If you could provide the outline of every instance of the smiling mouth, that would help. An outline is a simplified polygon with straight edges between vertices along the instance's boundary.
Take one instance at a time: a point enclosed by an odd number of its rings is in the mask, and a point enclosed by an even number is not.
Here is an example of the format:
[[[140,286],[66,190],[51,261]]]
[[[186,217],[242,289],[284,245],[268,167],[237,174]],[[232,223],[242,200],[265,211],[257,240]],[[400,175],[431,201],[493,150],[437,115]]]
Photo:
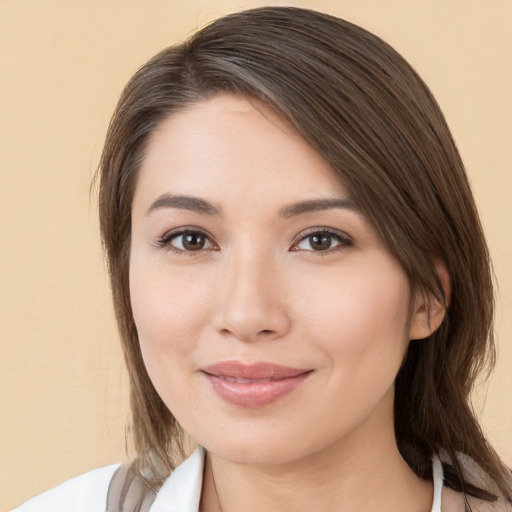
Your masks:
[[[217,395],[225,401],[233,405],[244,408],[257,408],[271,404],[295,390],[313,371],[312,369],[298,369],[264,362],[247,365],[237,361],[228,361],[204,367],[200,370],[208,381]]]

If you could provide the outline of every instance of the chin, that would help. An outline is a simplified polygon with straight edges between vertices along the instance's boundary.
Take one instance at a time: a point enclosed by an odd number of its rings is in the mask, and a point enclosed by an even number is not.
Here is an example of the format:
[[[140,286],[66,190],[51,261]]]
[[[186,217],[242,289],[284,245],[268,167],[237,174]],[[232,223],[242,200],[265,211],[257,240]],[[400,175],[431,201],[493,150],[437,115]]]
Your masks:
[[[315,440],[299,433],[270,431],[265,432],[262,428],[257,433],[245,428],[242,434],[233,433],[222,437],[205,439],[201,444],[212,455],[234,464],[253,466],[274,466],[292,463],[316,455],[329,448],[333,443],[323,436],[315,441]]]

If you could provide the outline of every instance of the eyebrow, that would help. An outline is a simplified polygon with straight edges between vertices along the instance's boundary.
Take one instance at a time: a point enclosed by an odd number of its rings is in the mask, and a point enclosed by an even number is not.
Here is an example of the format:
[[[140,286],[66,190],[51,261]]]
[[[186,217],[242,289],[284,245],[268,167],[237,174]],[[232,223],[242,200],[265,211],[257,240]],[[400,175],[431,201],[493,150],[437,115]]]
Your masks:
[[[284,218],[288,218],[293,216],[315,212],[325,210],[338,208],[347,209],[357,212],[361,211],[354,202],[344,198],[327,198],[325,199],[316,199],[308,200],[292,204],[281,209],[279,215]]]
[[[200,198],[182,195],[178,196],[167,193],[160,196],[151,204],[146,213],[148,215],[155,210],[163,208],[171,208],[186,209],[202,215],[220,215],[221,210],[209,202]]]
[[[173,195],[169,193],[165,193],[160,196],[151,204],[146,213],[148,215],[155,210],[163,208],[173,208],[189,210],[202,215],[221,216],[221,209],[209,202],[201,198],[183,195]],[[351,210],[356,212],[360,211],[358,207],[354,202],[344,198],[326,198],[324,199],[315,199],[307,200],[291,204],[280,209],[279,216],[283,218],[288,218],[299,215],[325,210],[338,208]]]

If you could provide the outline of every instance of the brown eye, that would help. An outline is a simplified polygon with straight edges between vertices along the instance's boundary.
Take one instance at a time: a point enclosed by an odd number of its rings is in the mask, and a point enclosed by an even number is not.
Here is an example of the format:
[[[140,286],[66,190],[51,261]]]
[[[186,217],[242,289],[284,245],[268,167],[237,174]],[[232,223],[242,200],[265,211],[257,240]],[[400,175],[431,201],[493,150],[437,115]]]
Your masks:
[[[311,235],[309,238],[309,243],[312,249],[316,251],[322,251],[330,249],[332,244],[332,236],[327,234],[321,234],[319,235]]]
[[[194,251],[199,250],[204,248],[206,241],[206,237],[199,233],[195,233],[191,234],[183,235],[183,245],[184,249]]]
[[[317,231],[304,236],[295,247],[295,250],[306,251],[325,252],[333,249],[339,246],[343,246],[352,245],[349,239],[341,233],[333,233],[329,231]]]
[[[179,250],[188,252],[199,251],[203,249],[208,249],[212,247],[212,244],[206,235],[200,232],[190,231],[174,235],[168,242],[171,246]]]

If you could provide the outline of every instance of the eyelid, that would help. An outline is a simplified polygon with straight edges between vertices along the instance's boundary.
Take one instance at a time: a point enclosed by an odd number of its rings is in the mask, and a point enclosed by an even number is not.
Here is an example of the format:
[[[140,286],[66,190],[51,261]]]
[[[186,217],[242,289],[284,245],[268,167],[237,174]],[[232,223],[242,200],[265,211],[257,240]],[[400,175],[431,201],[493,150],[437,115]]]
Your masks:
[[[156,240],[153,245],[158,248],[165,247],[173,252],[182,254],[183,253],[190,255],[197,253],[203,252],[206,250],[218,250],[218,245],[210,234],[203,229],[195,226],[183,226],[181,227],[172,229],[167,232]],[[193,233],[202,234],[212,245],[212,247],[205,249],[201,249],[197,251],[185,251],[171,245],[171,240],[180,236]]]
[[[293,242],[290,250],[294,251],[298,251],[302,250],[296,247],[298,244],[314,234],[325,233],[331,235],[339,240],[340,244],[330,249],[323,251],[305,251],[308,252],[315,252],[318,254],[326,254],[331,252],[335,250],[339,247],[345,247],[353,245],[353,241],[351,237],[344,232],[337,229],[326,227],[318,227],[310,228],[302,232],[295,238]]]
[[[193,256],[195,251],[184,251],[170,244],[171,240],[182,235],[189,233],[198,233],[204,236],[212,245],[212,247],[196,251],[198,253],[208,250],[219,250],[219,247],[212,236],[205,230],[196,226],[184,226],[172,229],[168,231],[154,242],[154,247],[165,247],[174,252],[179,253],[186,253]],[[353,245],[352,237],[340,230],[323,226],[318,226],[306,230],[297,235],[293,241],[290,250],[293,251],[304,251],[297,247],[298,244],[314,234],[326,233],[338,239],[340,243],[333,248],[323,251],[305,251],[308,252],[315,252],[319,254],[324,254],[332,252],[338,247],[345,247]]]

